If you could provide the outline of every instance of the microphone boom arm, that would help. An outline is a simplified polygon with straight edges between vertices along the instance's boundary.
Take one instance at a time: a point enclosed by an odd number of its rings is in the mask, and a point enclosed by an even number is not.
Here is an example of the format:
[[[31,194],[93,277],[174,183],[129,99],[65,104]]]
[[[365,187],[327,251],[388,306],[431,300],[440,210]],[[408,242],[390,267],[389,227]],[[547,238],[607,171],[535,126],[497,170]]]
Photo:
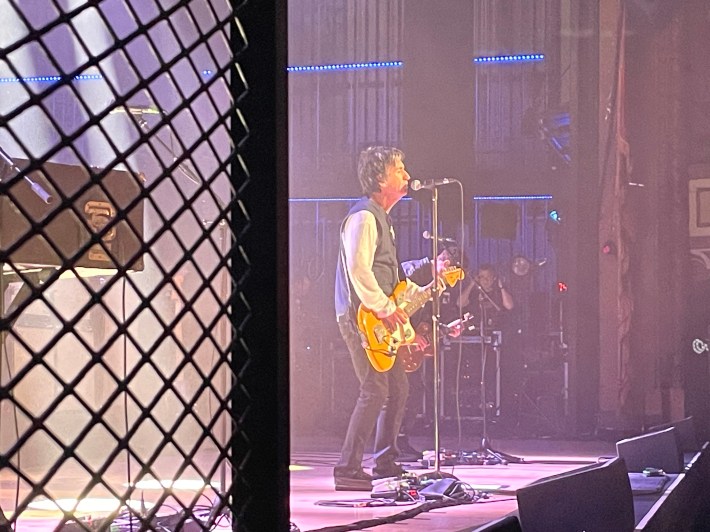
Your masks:
[[[200,181],[194,172],[187,165],[182,162],[179,162],[177,168],[193,183],[199,186]],[[152,137],[173,156],[173,160],[175,163],[178,159],[177,155],[173,149],[156,134]],[[137,116],[136,119],[141,129],[147,133],[150,132],[147,122],[142,116]]]
[[[44,189],[40,183],[33,181],[31,177],[25,174],[22,179],[29,185],[31,190],[46,204],[51,204],[54,199],[51,194]],[[14,163],[11,157],[6,153],[2,147],[0,147],[0,155],[17,174],[21,174],[21,171]]]

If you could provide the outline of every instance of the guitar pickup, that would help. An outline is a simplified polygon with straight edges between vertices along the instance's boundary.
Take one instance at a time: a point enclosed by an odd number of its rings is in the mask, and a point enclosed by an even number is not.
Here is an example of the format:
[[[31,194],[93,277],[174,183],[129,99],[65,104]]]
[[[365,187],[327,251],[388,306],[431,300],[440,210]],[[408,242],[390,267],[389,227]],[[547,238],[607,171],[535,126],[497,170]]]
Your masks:
[[[387,330],[384,326],[380,324],[381,325],[376,325],[373,330],[374,335],[377,341],[381,343],[385,342],[387,335],[389,334]]]

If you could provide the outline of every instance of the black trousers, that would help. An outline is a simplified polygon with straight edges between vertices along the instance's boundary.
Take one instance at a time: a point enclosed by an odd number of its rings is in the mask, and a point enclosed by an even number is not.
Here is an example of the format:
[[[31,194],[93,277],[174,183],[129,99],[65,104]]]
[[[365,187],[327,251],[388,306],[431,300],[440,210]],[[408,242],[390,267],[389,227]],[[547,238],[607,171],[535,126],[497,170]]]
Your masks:
[[[404,412],[408,394],[409,384],[404,366],[399,358],[388,372],[378,372],[372,367],[362,346],[360,335],[354,322],[350,319],[339,321],[340,332],[349,351],[356,375],[360,383],[360,392],[354,409],[352,413],[342,449],[340,459],[334,470],[334,474],[346,474],[361,469],[365,447],[376,426],[375,447],[375,468],[387,468],[393,464],[399,453],[396,442]]]

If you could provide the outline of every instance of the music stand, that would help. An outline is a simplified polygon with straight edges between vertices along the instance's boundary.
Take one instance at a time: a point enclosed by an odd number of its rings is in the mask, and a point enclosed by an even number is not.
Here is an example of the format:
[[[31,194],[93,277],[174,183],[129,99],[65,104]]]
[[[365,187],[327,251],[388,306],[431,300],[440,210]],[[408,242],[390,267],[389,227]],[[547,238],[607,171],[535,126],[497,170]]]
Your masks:
[[[480,445],[475,452],[475,459],[473,463],[477,465],[495,465],[500,464],[505,465],[509,463],[525,463],[524,458],[519,457],[494,449],[491,445],[488,433],[488,413],[486,391],[486,377],[487,343],[485,340],[486,324],[486,318],[483,303],[487,301],[498,313],[503,309],[495,302],[474,277],[473,282],[478,289],[479,297],[478,295],[480,315],[480,328],[481,340],[480,344],[481,354],[481,368],[480,397],[482,413],[482,433]]]

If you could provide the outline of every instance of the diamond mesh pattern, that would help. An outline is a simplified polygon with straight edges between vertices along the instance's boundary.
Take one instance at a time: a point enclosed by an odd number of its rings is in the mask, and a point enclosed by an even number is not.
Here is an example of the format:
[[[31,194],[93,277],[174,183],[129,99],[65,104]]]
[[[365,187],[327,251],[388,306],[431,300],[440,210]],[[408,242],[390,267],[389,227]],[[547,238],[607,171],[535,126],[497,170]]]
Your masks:
[[[251,309],[240,291],[250,263],[238,243],[250,220],[238,194],[249,178],[238,151],[249,130],[235,105],[246,92],[246,82],[235,63],[246,45],[232,1],[224,0],[108,0],[97,2],[47,0],[39,10],[32,2],[0,0],[0,91],[0,261],[2,265],[0,319],[0,504],[11,524],[31,523],[33,506],[49,501],[53,528],[78,530],[116,527],[179,530],[190,521],[201,530],[224,524],[232,475],[230,450],[240,434],[230,400],[236,396],[248,406],[249,394],[234,382],[243,368],[232,367],[234,350],[249,351],[239,332]],[[82,500],[92,497],[109,498],[116,507],[101,514],[105,520],[88,522]],[[59,504],[59,499],[78,499],[80,503]],[[184,481],[196,481],[196,487],[183,488]]]

